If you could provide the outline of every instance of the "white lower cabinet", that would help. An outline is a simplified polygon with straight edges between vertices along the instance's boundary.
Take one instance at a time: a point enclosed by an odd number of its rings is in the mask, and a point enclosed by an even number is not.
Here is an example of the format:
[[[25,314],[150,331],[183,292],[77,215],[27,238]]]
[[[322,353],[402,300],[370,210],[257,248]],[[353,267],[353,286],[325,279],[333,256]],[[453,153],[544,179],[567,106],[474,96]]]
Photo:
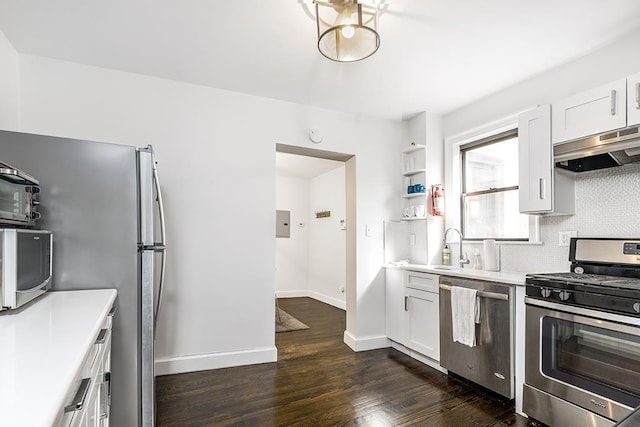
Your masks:
[[[385,270],[386,288],[386,336],[390,339],[399,343],[403,343],[405,334],[404,332],[405,314],[404,308],[405,296],[403,277],[404,271],[399,269],[388,268]]]
[[[407,335],[405,345],[414,350],[437,361],[439,360],[440,353],[439,344],[439,294],[411,288],[406,288],[406,333]]]
[[[104,427],[109,426],[110,405],[111,399],[110,374],[111,354],[111,329],[113,310],[112,310],[96,337],[95,342],[85,357],[84,363],[74,383],[76,387],[70,390],[68,404],[64,407],[65,415],[61,425],[73,427]]]
[[[386,331],[387,337],[409,349],[428,357],[439,362],[439,276],[433,274],[389,268],[386,268]]]

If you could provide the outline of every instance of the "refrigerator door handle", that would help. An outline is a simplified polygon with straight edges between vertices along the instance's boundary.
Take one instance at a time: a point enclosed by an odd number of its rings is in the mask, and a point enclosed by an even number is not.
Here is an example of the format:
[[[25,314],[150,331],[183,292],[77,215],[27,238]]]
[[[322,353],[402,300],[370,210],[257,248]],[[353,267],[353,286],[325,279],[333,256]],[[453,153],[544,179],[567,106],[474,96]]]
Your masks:
[[[157,324],[158,315],[161,307],[161,303],[163,294],[163,288],[165,277],[166,255],[166,250],[161,250],[160,253],[161,253],[160,270],[158,290],[158,298],[156,304],[154,315],[154,335],[156,330]]]
[[[163,295],[163,289],[165,277],[166,255],[166,234],[164,208],[158,173],[152,147],[151,148],[153,183],[155,187],[160,229],[160,241],[154,244],[150,249],[161,253],[160,272],[158,290],[158,296],[154,312],[154,335],[157,327],[157,321],[161,306]]]
[[[152,165],[153,181],[155,188],[157,197],[156,200],[157,202],[160,227],[160,241],[156,244],[162,245],[166,245],[165,217],[164,212],[164,207],[158,174],[155,158],[152,151]]]

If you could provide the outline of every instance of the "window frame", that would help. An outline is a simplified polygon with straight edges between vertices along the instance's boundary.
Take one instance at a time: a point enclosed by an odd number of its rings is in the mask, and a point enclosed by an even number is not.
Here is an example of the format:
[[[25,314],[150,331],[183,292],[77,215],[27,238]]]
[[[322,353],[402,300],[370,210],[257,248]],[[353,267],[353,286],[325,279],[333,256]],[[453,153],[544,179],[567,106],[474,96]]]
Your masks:
[[[532,232],[532,225],[530,220],[526,237],[517,238],[483,237],[468,237],[467,231],[465,225],[465,198],[473,196],[477,196],[489,194],[505,193],[509,191],[519,190],[519,184],[510,186],[485,189],[476,191],[466,192],[466,185],[467,187],[465,160],[466,153],[474,149],[498,143],[518,137],[518,128],[516,126],[507,130],[459,145],[460,163],[460,228],[462,232],[463,240],[480,242],[486,239],[493,239],[499,242],[503,242],[524,243],[531,242]]]

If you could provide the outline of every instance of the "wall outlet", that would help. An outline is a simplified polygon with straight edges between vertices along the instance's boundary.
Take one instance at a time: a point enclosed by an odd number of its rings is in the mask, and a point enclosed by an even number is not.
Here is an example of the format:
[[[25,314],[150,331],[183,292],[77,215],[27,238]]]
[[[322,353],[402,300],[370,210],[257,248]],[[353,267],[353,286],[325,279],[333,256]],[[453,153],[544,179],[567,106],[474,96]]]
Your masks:
[[[577,231],[560,231],[559,234],[559,246],[563,247],[564,246],[569,246],[571,237],[577,237]]]
[[[365,229],[365,236],[369,237],[373,236],[373,226],[369,224],[366,224]]]

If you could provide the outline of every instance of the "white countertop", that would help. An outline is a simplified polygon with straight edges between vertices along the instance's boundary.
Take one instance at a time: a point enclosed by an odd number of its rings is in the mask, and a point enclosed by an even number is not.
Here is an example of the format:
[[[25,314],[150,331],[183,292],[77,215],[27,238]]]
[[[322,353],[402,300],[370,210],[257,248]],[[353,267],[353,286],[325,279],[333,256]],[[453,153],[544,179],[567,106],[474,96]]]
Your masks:
[[[87,352],[94,343],[100,328],[116,298],[116,290],[106,290],[49,292],[19,310],[6,311],[0,314],[0,424],[8,426],[50,426],[61,408],[74,378],[80,368]]]
[[[470,268],[457,268],[453,266],[434,266],[419,264],[409,264],[403,265],[385,264],[385,268],[391,268],[414,271],[424,272],[441,275],[458,277],[482,280],[524,286],[525,282],[525,273],[500,271],[499,272],[479,270],[475,270]]]

